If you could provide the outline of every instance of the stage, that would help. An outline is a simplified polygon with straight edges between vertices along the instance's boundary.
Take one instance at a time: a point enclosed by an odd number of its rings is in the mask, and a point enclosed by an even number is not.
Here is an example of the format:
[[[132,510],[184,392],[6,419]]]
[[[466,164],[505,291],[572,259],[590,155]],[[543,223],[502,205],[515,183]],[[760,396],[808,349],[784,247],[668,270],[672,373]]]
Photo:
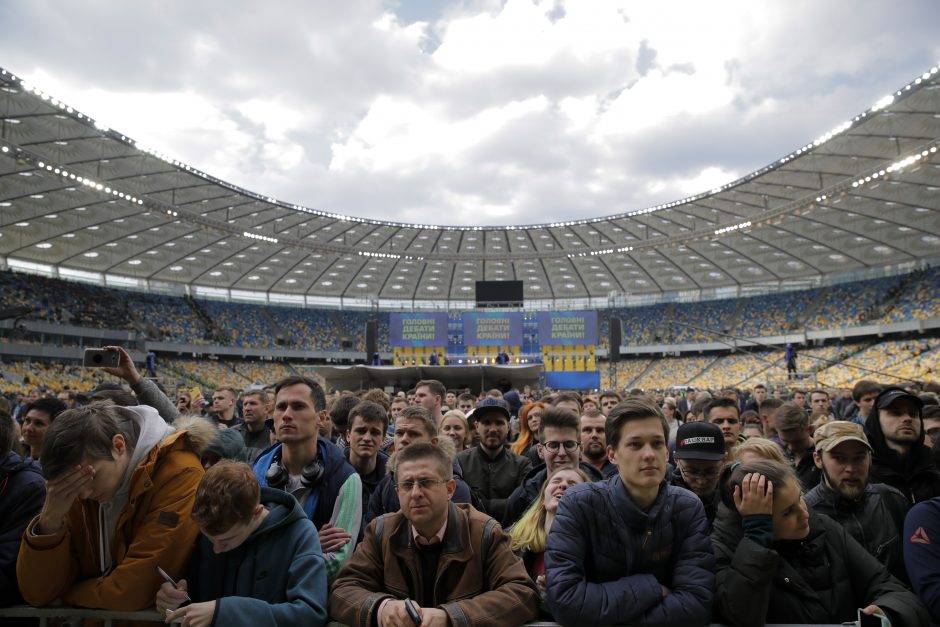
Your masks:
[[[508,383],[513,387],[520,389],[524,386],[542,387],[544,366],[540,364],[520,365],[458,365],[436,366],[410,366],[406,367],[358,365],[346,366],[318,365],[307,367],[323,377],[329,389],[356,391],[362,389],[391,387],[408,390],[420,379],[437,379],[449,389],[461,389],[468,388],[475,392],[503,387]]]

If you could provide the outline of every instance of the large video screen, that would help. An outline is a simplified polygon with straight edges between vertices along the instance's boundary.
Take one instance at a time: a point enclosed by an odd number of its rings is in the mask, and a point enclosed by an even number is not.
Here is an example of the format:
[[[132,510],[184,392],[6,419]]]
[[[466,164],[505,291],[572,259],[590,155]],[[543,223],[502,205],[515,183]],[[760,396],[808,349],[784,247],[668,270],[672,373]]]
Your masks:
[[[597,345],[597,311],[539,312],[538,317],[539,341],[541,345]]]
[[[505,313],[491,312],[468,312],[463,314],[464,346],[522,346],[522,336],[523,318],[521,312],[509,312]]]
[[[447,313],[391,313],[390,318],[390,343],[392,347],[446,347],[448,343],[447,325]]]

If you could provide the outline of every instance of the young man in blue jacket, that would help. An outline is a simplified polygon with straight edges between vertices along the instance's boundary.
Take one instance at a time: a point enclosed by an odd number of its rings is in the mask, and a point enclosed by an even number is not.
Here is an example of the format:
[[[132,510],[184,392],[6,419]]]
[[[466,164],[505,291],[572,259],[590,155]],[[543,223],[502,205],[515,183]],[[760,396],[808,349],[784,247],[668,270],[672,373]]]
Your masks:
[[[548,537],[545,556],[548,602],[555,619],[562,624],[628,625],[708,625],[714,596],[714,557],[703,503],[691,491],[666,484],[669,427],[659,407],[646,398],[630,398],[618,404],[609,414],[606,425],[609,459],[618,466],[618,474],[604,481],[574,485],[564,494]]]
[[[324,626],[327,621],[327,583],[326,568],[316,529],[293,497],[281,490],[260,487],[250,465],[225,459],[208,469],[197,491],[192,516],[202,533],[191,559],[188,579],[180,580],[175,587],[169,582],[163,584],[156,595],[155,608],[167,614],[166,623],[178,620],[190,627],[206,627],[213,625],[256,627],[287,625]],[[189,599],[193,603],[179,607]]]

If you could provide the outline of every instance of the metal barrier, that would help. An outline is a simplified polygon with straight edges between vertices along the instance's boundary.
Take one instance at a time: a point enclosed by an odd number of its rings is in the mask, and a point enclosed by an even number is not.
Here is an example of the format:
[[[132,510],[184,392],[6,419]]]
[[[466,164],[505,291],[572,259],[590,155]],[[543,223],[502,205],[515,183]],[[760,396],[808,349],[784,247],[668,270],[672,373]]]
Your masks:
[[[113,621],[129,620],[134,621],[151,621],[155,623],[164,623],[165,616],[154,610],[130,611],[118,611],[60,606],[34,607],[30,606],[14,606],[0,609],[0,618],[38,618],[40,627],[47,627],[50,618],[83,618],[94,619],[103,621],[105,627],[113,627]],[[180,625],[180,622],[174,622],[173,625]]]
[[[114,620],[152,621],[156,623],[163,623],[165,617],[154,610],[148,610],[129,612],[67,607],[63,606],[49,607],[16,606],[7,608],[0,608],[0,618],[39,618],[40,627],[46,627],[50,618],[90,618],[104,621],[105,627],[112,627]],[[768,624],[764,627],[843,627],[843,625],[857,625],[855,621],[839,625],[808,624],[800,625]],[[562,627],[559,623],[545,621],[529,622],[523,627]],[[349,627],[344,624],[330,621],[327,627]],[[720,624],[712,624],[707,627],[727,627]],[[171,625],[180,625],[180,622],[175,622]]]

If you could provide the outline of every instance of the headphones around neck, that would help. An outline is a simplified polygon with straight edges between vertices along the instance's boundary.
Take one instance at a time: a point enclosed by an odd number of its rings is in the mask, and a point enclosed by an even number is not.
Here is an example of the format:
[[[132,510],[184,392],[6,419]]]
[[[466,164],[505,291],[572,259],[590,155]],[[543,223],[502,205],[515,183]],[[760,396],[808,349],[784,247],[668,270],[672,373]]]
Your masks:
[[[290,476],[288,471],[281,461],[281,451],[278,451],[272,460],[272,464],[266,472],[265,477],[266,482],[269,487],[278,489],[282,489],[286,487]],[[301,485],[305,488],[312,489],[317,487],[322,483],[325,473],[324,469],[319,456],[303,468],[301,475]]]

